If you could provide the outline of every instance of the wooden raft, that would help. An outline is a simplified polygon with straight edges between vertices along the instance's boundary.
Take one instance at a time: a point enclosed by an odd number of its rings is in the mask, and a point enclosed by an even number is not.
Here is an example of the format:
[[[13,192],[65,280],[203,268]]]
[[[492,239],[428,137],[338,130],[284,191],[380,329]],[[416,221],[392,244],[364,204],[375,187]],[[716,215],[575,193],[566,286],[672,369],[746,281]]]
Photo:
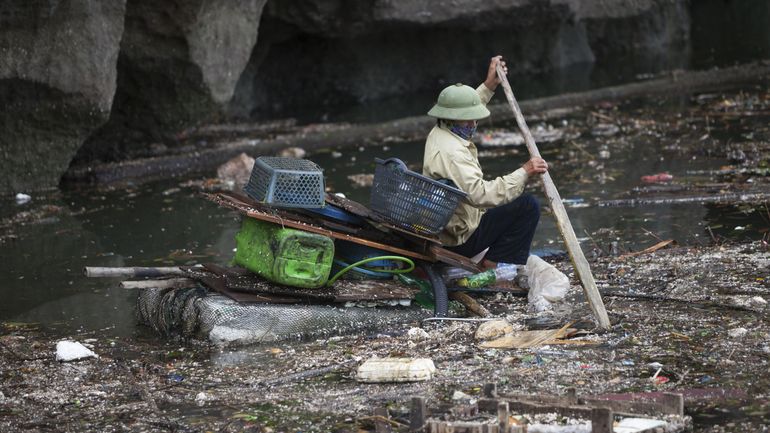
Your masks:
[[[213,264],[204,264],[202,268],[190,268],[186,270],[190,277],[200,281],[211,289],[239,302],[280,303],[340,303],[360,301],[381,301],[413,299],[419,289],[410,287],[393,280],[382,281],[374,280],[339,280],[331,287],[325,287],[313,289],[285,286],[270,282],[243,268],[231,267],[225,267]]]
[[[355,227],[318,218],[314,218],[285,209],[279,209],[258,203],[244,195],[232,193],[203,193],[204,198],[249,217],[317,234],[358,244],[427,262],[441,262],[466,269],[472,272],[481,272],[480,268],[468,258],[442,248],[436,238],[414,234],[384,222],[367,219],[370,227]],[[370,215],[362,205],[347,199],[337,198],[328,201],[347,209],[355,209],[358,216]]]

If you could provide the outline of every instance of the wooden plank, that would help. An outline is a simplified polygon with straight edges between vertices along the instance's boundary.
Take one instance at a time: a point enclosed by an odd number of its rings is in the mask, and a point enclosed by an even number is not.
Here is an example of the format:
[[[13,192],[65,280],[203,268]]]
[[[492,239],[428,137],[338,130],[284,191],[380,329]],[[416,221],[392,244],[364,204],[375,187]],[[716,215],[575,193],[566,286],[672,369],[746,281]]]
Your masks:
[[[326,202],[339,207],[355,215],[365,219],[372,219],[372,211],[365,206],[355,201],[332,194],[327,193],[325,197]]]
[[[497,397],[497,384],[495,383],[486,383],[483,387],[482,393],[483,397],[491,399]]]
[[[341,302],[363,300],[389,300],[412,299],[420,290],[392,280],[345,280],[339,279],[334,284],[334,302]]]
[[[409,428],[410,432],[422,432],[425,425],[425,420],[427,412],[426,402],[424,397],[413,397],[412,402],[410,414],[410,424]]]
[[[664,393],[663,396],[659,401],[662,405],[662,413],[671,414],[680,416],[684,416],[684,398],[683,394],[677,393]]]
[[[273,295],[269,295],[250,293],[246,293],[234,291],[228,288],[224,278],[213,275],[200,277],[200,281],[209,288],[229,298],[241,303],[278,303],[283,304],[296,303],[302,301],[296,298]]]
[[[488,400],[503,399],[529,402],[535,404],[541,404],[567,406],[572,406],[577,405],[580,403],[576,393],[570,392],[576,390],[573,388],[569,388],[565,394],[561,395],[542,395],[520,394],[507,394],[503,396],[493,397],[484,396],[484,399]]]
[[[247,270],[237,267],[225,267],[210,263],[205,263],[203,268],[222,278],[224,285],[221,290],[230,292],[266,296],[264,295],[293,298],[297,302],[336,302],[384,300],[394,300],[413,299],[419,290],[394,280],[344,280],[340,279],[331,287],[311,288],[297,288],[273,283]],[[205,272],[197,272],[192,275],[201,278],[206,278]],[[248,302],[250,298],[239,295],[233,295]]]
[[[649,399],[642,399],[638,398],[625,400],[619,400],[602,398],[586,397],[581,398],[581,402],[591,405],[608,407],[615,411],[630,414],[653,415],[684,415],[684,407],[682,394],[672,393],[667,393],[661,396],[651,394]]]
[[[613,426],[614,418],[612,410],[607,408],[593,408],[592,410],[591,417],[592,433],[613,433]]]
[[[606,310],[588,263],[580,246],[570,222],[561,198],[549,173],[547,172],[542,174],[543,185],[559,230],[563,238],[577,275],[580,280],[589,303],[600,329],[609,329],[610,323]],[[514,96],[502,66],[498,64],[497,69],[497,74],[501,81],[504,91],[526,143],[531,157],[540,157],[539,151]]]
[[[428,252],[437,260],[450,265],[462,268],[475,273],[481,272],[482,270],[478,265],[470,260],[470,258],[466,257],[448,250],[437,245],[430,245],[428,248]]]
[[[390,423],[388,422],[390,417],[388,411],[388,409],[383,407],[384,408],[378,408],[374,410],[375,418],[375,433],[392,433],[392,429]]]
[[[509,406],[508,402],[500,401],[497,406],[497,418],[498,422],[499,430],[503,432],[508,432],[509,428],[510,419],[509,414]]]
[[[559,404],[546,404],[529,401],[515,400],[504,397],[499,399],[480,399],[478,402],[479,410],[489,413],[496,413],[499,403],[504,402],[508,403],[510,412],[533,414],[556,413],[566,417],[573,417],[585,419],[591,419],[592,407],[575,405],[568,406]]]
[[[564,338],[577,330],[569,327],[572,325],[572,321],[559,329],[551,330],[529,330],[519,331],[493,340],[480,343],[478,347],[485,348],[516,348],[520,349],[524,348],[537,347],[542,345],[551,344],[551,342]]]

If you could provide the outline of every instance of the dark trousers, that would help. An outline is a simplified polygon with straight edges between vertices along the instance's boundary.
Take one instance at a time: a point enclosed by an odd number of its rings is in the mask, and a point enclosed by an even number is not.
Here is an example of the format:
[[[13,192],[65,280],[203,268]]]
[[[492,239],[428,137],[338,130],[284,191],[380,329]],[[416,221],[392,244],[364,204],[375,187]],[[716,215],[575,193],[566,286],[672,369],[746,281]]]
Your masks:
[[[467,257],[473,257],[488,247],[490,247],[484,258],[494,262],[501,262],[519,264],[526,264],[530,251],[531,244],[540,216],[539,202],[531,194],[523,194],[512,202],[489,209],[483,215],[479,225],[465,243],[447,249]]]

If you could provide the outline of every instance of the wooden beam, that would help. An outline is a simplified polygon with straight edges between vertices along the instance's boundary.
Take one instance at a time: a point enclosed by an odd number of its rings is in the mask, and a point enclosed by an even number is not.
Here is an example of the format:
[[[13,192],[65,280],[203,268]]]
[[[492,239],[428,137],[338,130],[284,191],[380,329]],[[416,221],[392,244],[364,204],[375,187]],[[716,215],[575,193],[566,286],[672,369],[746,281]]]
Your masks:
[[[593,408],[591,412],[591,419],[592,433],[613,433],[614,416],[612,410],[607,408]]]
[[[410,416],[410,432],[422,432],[424,428],[425,424],[426,412],[427,409],[425,399],[424,397],[413,397],[412,402]]]
[[[576,272],[581,283],[599,328],[604,329],[609,329],[610,323],[606,310],[588,263],[580,247],[561,198],[549,173],[545,172],[542,177],[545,193],[548,199],[559,230],[563,238]],[[502,67],[498,63],[497,74],[500,79],[510,106],[513,112],[519,127],[524,137],[531,157],[540,157],[539,151],[532,135],[525,121]]]

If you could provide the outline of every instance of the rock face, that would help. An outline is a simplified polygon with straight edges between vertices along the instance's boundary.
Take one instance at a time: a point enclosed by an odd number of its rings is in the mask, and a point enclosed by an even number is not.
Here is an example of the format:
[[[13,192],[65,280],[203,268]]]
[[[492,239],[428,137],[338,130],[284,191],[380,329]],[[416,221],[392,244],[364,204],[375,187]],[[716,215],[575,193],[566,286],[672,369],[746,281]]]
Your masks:
[[[474,85],[481,80],[489,57],[499,53],[506,55],[513,84],[527,83],[519,98],[543,93],[533,80],[524,81],[520,78],[554,70],[564,71],[549,83],[548,93],[571,90],[640,73],[687,66],[690,51],[713,60],[714,34],[731,42],[723,50],[730,53],[747,41],[753,41],[743,57],[754,58],[770,56],[770,31],[766,25],[770,10],[766,1],[678,0],[271,0],[2,0],[0,10],[0,194],[56,186],[66,167],[95,161],[123,160],[165,152],[177,144],[177,134],[195,123],[233,117],[316,116],[329,106],[355,105],[367,100],[389,101],[383,110],[413,116],[416,102],[428,108],[441,88],[458,80]],[[704,47],[692,47],[694,37]],[[743,36],[731,38],[737,28]]]
[[[512,77],[582,65],[617,62],[622,57],[631,62],[659,57],[668,52],[680,53],[687,45],[690,27],[688,0],[562,0],[540,1],[529,0],[405,1],[390,0],[336,1],[285,0],[268,3],[263,18],[263,36],[240,82],[231,110],[239,115],[280,112],[313,104],[317,106],[360,102],[422,92],[434,95],[445,85],[459,81],[476,85],[482,78],[488,58],[497,53],[505,53]],[[297,79],[286,80],[287,68],[297,74]],[[589,79],[572,75],[569,80]]]
[[[124,1],[117,0],[93,2],[85,0],[46,1],[42,0],[4,0],[0,5],[0,126],[0,192],[18,192],[56,186],[84,139],[108,118],[116,85],[116,64],[123,27]]]
[[[110,121],[87,141],[78,155],[78,161],[97,159],[110,160],[142,155],[147,143],[170,142],[167,134],[178,131],[198,121],[212,118],[231,99],[237,82],[250,57],[256,43],[261,14],[267,0],[203,0],[185,1],[129,0],[126,7],[125,27],[118,63],[118,87]]]

